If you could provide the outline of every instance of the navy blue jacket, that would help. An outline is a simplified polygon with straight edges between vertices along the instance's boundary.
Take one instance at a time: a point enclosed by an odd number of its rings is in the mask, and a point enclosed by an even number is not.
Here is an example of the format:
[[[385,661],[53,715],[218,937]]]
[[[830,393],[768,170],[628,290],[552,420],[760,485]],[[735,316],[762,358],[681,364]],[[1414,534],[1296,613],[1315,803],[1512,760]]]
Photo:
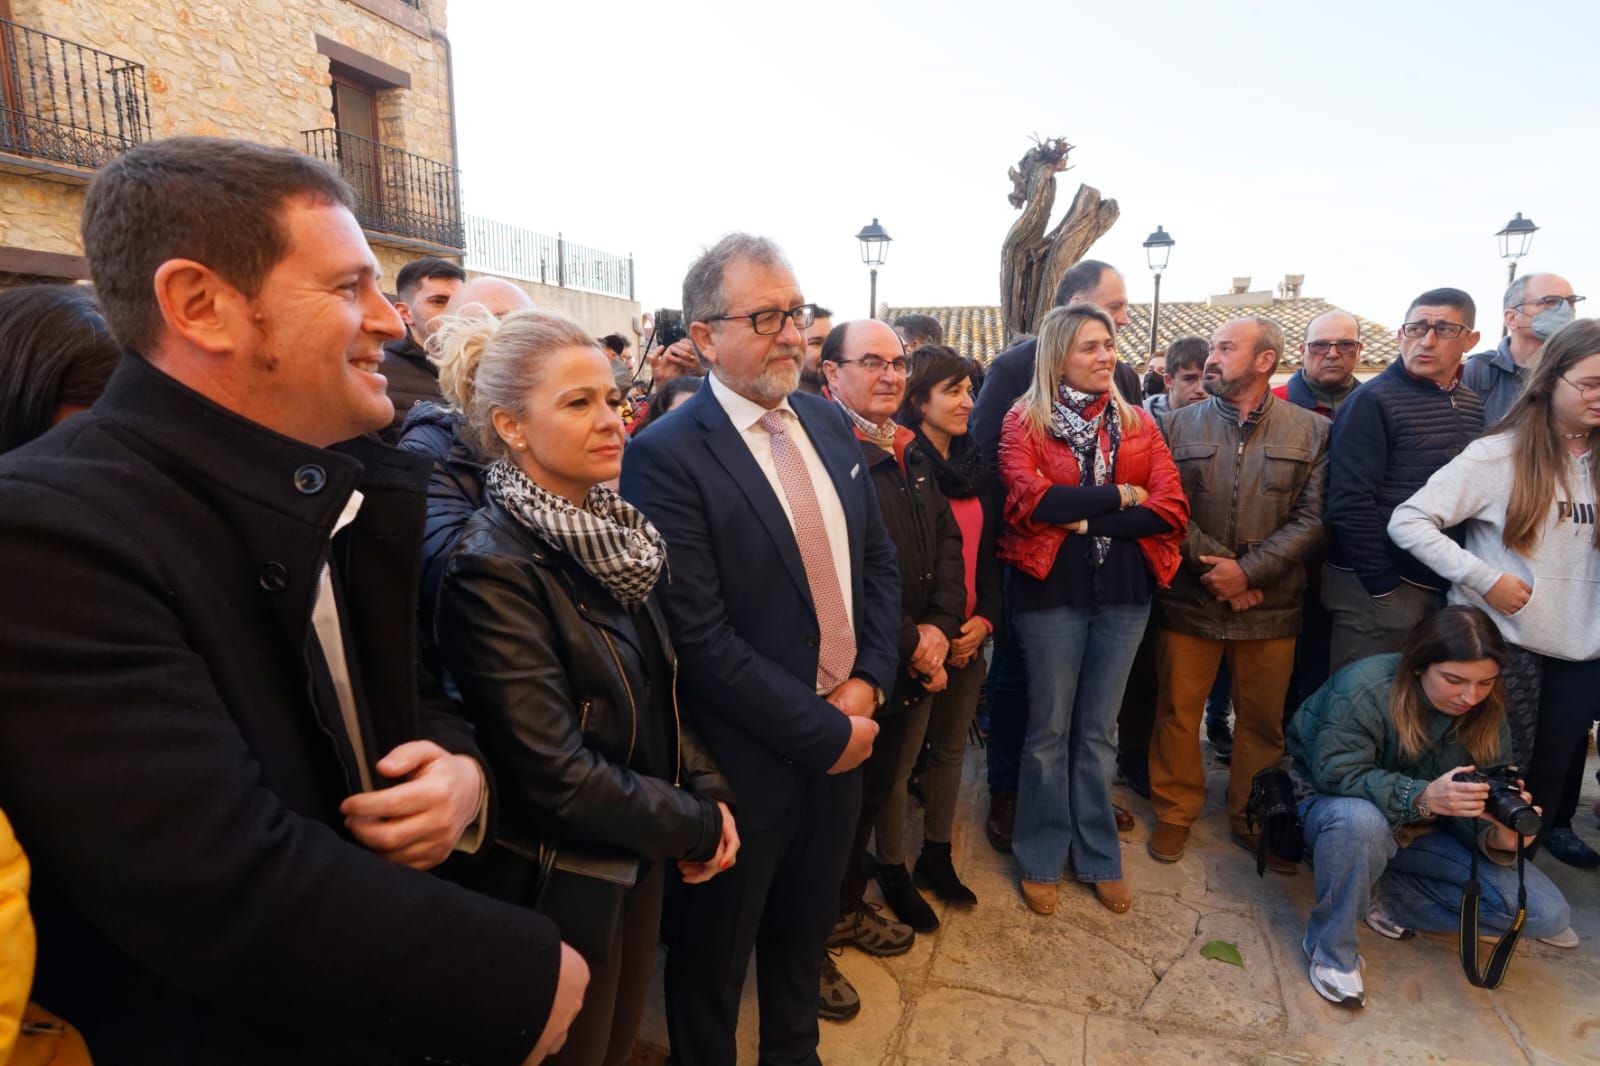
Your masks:
[[[440,404],[419,402],[407,416],[398,448],[427,457],[433,463],[427,486],[427,503],[423,534],[420,608],[423,633],[432,632],[432,614],[438,595],[444,567],[472,515],[484,505],[483,469],[485,465],[462,437],[462,417]]]
[[[1475,353],[1465,361],[1463,369],[1463,382],[1472,388],[1484,403],[1485,428],[1494,426],[1508,411],[1520,393],[1524,382],[1524,370],[1517,366],[1511,354],[1509,337],[1503,337],[1496,348]]]
[[[1383,372],[1362,385],[1341,405],[1331,436],[1328,489],[1324,515],[1330,537],[1328,563],[1355,572],[1370,596],[1391,593],[1403,580],[1441,592],[1450,584],[1390,541],[1385,528],[1395,507],[1421,488],[1434,472],[1451,460],[1484,430],[1483,405],[1477,394],[1461,382],[1451,392],[1408,373],[1399,358]]]
[[[668,546],[669,577],[656,587],[679,658],[683,705],[730,781],[740,802],[740,828],[769,828],[784,811],[796,782],[826,772],[844,751],[851,733],[846,717],[814,691],[821,637],[799,549],[779,499],[710,387],[701,389],[675,413],[629,444],[623,466],[620,491],[657,526]],[[836,404],[798,391],[788,399],[830,474],[847,519],[857,657],[853,674],[888,692],[895,686],[901,606],[900,578],[895,553],[859,443]]]

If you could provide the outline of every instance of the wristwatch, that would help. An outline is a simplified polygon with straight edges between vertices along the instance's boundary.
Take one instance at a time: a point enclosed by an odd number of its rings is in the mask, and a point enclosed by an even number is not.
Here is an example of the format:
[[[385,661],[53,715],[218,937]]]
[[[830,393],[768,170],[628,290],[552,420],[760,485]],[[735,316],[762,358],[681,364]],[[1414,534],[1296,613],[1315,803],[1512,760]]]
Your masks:
[[[1430,806],[1426,800],[1425,795],[1419,795],[1414,803],[1414,808],[1417,814],[1423,819],[1430,819],[1434,817],[1433,813]]]

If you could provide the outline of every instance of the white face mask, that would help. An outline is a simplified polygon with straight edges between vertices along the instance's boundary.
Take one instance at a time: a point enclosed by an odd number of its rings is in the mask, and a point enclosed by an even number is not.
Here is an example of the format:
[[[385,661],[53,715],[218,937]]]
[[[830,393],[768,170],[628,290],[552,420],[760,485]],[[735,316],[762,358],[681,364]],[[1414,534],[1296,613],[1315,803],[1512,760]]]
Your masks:
[[[1546,340],[1562,327],[1574,320],[1575,312],[1571,304],[1564,301],[1555,306],[1532,316],[1531,329],[1535,336],[1541,340]]]

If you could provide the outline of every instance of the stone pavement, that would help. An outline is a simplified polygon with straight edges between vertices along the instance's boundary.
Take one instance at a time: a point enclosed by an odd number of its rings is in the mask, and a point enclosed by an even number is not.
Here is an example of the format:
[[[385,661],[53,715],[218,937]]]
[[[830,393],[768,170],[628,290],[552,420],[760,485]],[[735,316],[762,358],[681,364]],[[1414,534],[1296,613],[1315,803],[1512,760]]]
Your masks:
[[[1300,944],[1312,898],[1311,875],[1256,877],[1253,859],[1231,842],[1220,809],[1227,769],[1212,767],[1207,814],[1194,832],[1186,859],[1171,867],[1151,861],[1143,847],[1152,821],[1148,803],[1119,787],[1119,801],[1139,815],[1141,825],[1123,838],[1124,867],[1136,893],[1133,910],[1119,917],[1102,907],[1084,885],[1064,883],[1061,904],[1052,917],[1035,916],[1020,902],[1012,860],[991,850],[982,830],[987,801],[981,750],[969,749],[954,848],[958,869],[980,900],[966,911],[936,903],[943,925],[900,958],[879,960],[847,948],[838,963],[863,998],[861,1015],[847,1024],[822,1023],[821,1058],[831,1066],[945,1064],[1040,1066],[1045,1064],[1424,1063],[1600,1063],[1600,872],[1574,870],[1544,856],[1537,863],[1566,892],[1582,944],[1566,951],[1524,940],[1500,991],[1473,990],[1460,972],[1453,936],[1391,942],[1361,927],[1369,1005],[1359,1012],[1327,1004],[1311,989]],[[634,1060],[642,1066],[665,1061],[659,959],[651,1006]],[[753,973],[740,1016],[739,1064],[757,1062]],[[1590,808],[1598,793],[1591,758],[1575,828],[1598,848],[1600,835]],[[1199,957],[1202,946],[1217,938],[1238,946],[1244,968]],[[909,840],[920,841],[920,810],[913,805]]]

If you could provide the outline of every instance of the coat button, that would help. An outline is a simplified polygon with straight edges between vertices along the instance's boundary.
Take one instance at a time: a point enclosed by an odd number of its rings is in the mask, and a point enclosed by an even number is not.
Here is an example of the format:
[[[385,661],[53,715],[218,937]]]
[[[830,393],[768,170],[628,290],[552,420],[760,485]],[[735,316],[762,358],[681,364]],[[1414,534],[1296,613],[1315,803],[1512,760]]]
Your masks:
[[[819,647],[820,643],[819,637],[813,636],[808,636],[805,642],[808,647],[814,648]]]
[[[259,585],[265,590],[271,592],[282,592],[288,587],[289,577],[287,568],[281,563],[274,561],[269,561],[260,567],[258,573]]]
[[[296,469],[293,477],[296,490],[305,495],[313,495],[319,492],[326,486],[326,473],[320,466],[313,464],[308,464]]]

